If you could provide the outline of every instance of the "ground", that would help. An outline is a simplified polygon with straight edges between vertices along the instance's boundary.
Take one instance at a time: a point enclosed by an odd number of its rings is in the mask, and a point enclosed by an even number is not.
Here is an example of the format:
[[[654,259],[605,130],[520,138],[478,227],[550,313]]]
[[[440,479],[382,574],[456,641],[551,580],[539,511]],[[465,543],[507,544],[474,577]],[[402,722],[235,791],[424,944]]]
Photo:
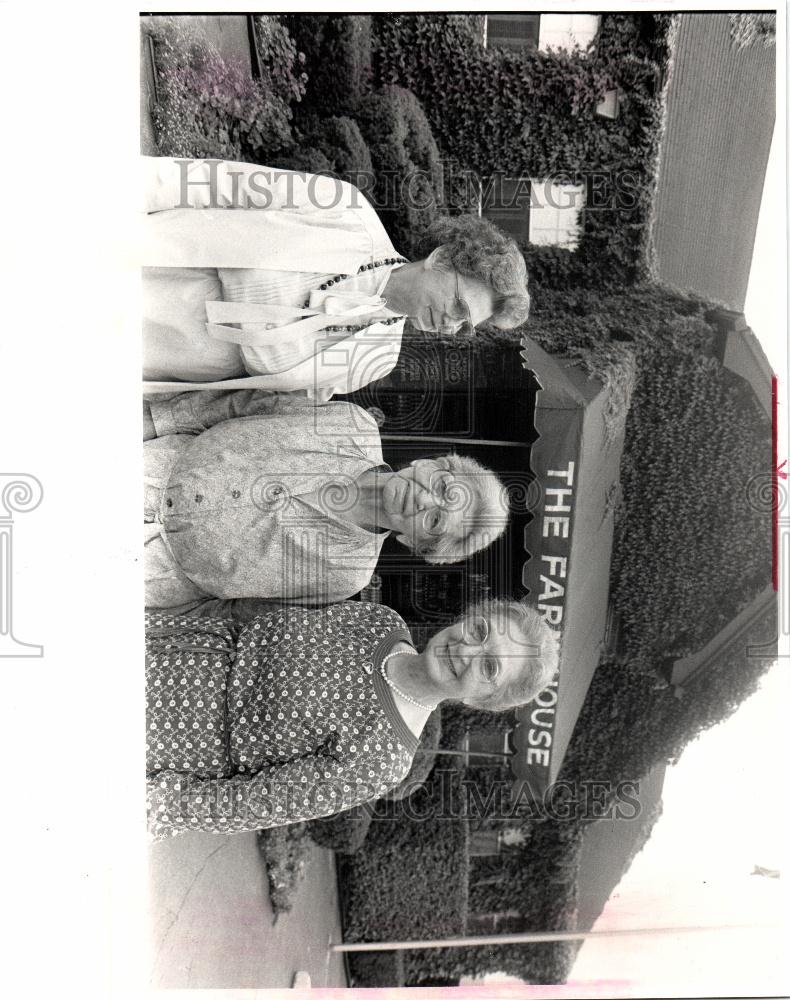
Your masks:
[[[193,832],[151,845],[149,860],[151,959],[151,988],[290,988],[296,971],[308,971],[314,987],[346,987],[342,956],[328,951],[328,943],[342,940],[333,852],[314,846],[305,876],[299,887],[292,911],[279,917],[276,924],[268,896],[265,871],[254,834],[223,836]]]

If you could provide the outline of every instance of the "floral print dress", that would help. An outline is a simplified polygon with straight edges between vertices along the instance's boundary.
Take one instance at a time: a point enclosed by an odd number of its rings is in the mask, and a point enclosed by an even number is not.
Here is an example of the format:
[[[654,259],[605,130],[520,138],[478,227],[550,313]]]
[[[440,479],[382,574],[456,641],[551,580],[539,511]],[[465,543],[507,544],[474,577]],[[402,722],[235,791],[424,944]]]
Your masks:
[[[398,642],[411,640],[403,620],[388,607],[351,601],[318,610],[284,606],[260,615],[248,624],[154,613],[147,614],[146,714],[149,829],[157,838],[188,830],[242,832],[323,817],[382,796],[408,774],[419,741],[401,717],[379,667]]]

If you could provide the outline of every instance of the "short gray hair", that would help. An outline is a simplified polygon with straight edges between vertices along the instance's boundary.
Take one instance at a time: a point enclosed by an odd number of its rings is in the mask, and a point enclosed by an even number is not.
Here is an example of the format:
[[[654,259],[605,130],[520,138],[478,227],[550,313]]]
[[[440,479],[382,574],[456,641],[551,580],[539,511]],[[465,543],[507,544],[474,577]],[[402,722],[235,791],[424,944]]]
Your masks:
[[[478,551],[482,550],[502,535],[507,526],[509,517],[509,503],[507,491],[494,472],[482,465],[473,458],[452,453],[442,457],[436,461],[444,460],[449,471],[455,475],[464,477],[476,497],[476,504],[470,506],[470,514],[464,517],[464,526],[469,528],[463,538],[439,537],[433,545],[421,548],[420,553],[427,563],[440,565],[462,561]]]
[[[559,660],[559,635],[533,607],[522,600],[488,598],[468,608],[464,616],[481,615],[490,621],[493,616],[506,616],[516,624],[518,631],[517,642],[533,647],[525,655],[521,676],[502,689],[495,692],[490,698],[477,702],[466,702],[470,707],[493,712],[500,712],[515,708],[531,701],[552,682],[558,672]]]
[[[472,215],[440,216],[421,234],[417,247],[418,255],[426,257],[441,246],[440,259],[444,265],[464,275],[480,280],[491,288],[495,295],[495,308],[489,322],[502,329],[511,329],[525,323],[529,315],[530,301],[526,263],[517,243],[489,221]]]

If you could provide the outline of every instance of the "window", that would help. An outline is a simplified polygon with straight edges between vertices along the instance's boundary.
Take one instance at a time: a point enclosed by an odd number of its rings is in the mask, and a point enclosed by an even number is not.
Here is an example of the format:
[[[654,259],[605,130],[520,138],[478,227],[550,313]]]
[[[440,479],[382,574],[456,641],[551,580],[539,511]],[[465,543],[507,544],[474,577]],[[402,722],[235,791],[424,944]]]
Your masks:
[[[571,49],[577,45],[583,49],[594,39],[598,31],[600,23],[600,16],[588,14],[543,14],[540,19],[538,48],[543,51],[553,48]]]
[[[465,759],[466,766],[473,766],[500,765],[504,763],[504,755],[509,755],[510,751],[509,740],[509,730],[484,730],[467,732],[462,741],[461,748],[468,755]],[[487,756],[471,756],[471,754],[479,754]]]
[[[492,47],[502,47],[519,50],[534,50],[538,48],[541,14],[489,14],[487,18],[487,46]]]
[[[528,178],[506,178],[498,177],[488,179],[483,185],[481,196],[482,214],[518,242],[525,242],[529,240],[530,196],[531,185]]]
[[[600,16],[592,14],[488,14],[486,25],[486,44],[490,47],[502,47],[522,51],[538,50],[545,51],[551,48],[571,49],[578,45],[582,50],[596,37],[600,24]]]
[[[618,117],[620,108],[620,92],[616,89],[611,89],[606,91],[603,98],[597,105],[595,110],[597,115],[610,119],[615,119]]]
[[[556,245],[575,250],[581,235],[582,226],[581,222],[585,191],[582,185],[555,184],[549,181],[533,181],[529,225],[529,242],[539,245]]]
[[[500,848],[500,840],[498,831],[493,829],[473,830],[470,835],[469,848],[469,853],[470,857],[477,856],[485,856],[498,855]]]
[[[520,243],[528,242],[540,245],[556,245],[575,250],[581,235],[585,194],[583,185],[561,184],[525,178],[491,178],[484,184],[481,199],[481,214],[494,223]]]

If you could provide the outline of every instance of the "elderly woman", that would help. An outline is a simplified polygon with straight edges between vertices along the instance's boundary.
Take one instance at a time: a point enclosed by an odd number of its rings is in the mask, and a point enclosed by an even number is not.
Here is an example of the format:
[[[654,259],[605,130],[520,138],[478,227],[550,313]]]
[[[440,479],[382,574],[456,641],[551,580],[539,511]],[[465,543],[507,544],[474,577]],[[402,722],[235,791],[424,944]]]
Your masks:
[[[172,391],[194,382],[193,388],[255,388],[302,392],[322,401],[360,388],[387,375],[397,362],[405,319],[426,332],[470,332],[484,320],[507,329],[525,322],[529,309],[526,264],[515,242],[485,220],[470,216],[440,219],[422,238],[424,258],[410,263],[395,251],[375,211],[356,187],[332,178],[232,162],[143,158],[145,202],[143,253],[144,378],[146,392]]]
[[[243,626],[228,620],[177,617],[150,613],[147,622],[147,754],[150,829],[158,836],[189,830],[243,832],[327,816],[381,796],[408,775],[425,720],[442,702],[453,701],[496,713],[530,701],[551,681],[558,663],[556,635],[535,610],[515,601],[491,600],[470,609],[457,623],[441,630],[418,653],[401,618],[388,607],[350,601],[321,610],[283,608],[267,611]]]
[[[146,606],[186,612],[208,599],[262,598],[309,605],[332,603],[351,597],[369,583],[388,533],[433,564],[456,562],[487,546],[504,531],[508,518],[507,492],[494,474],[471,458],[454,454],[417,461],[396,473],[383,462],[378,426],[368,412],[345,401],[315,404],[296,395],[237,390],[188,393],[168,399],[156,397],[144,407],[146,438],[144,454],[146,478],[144,512]]]

